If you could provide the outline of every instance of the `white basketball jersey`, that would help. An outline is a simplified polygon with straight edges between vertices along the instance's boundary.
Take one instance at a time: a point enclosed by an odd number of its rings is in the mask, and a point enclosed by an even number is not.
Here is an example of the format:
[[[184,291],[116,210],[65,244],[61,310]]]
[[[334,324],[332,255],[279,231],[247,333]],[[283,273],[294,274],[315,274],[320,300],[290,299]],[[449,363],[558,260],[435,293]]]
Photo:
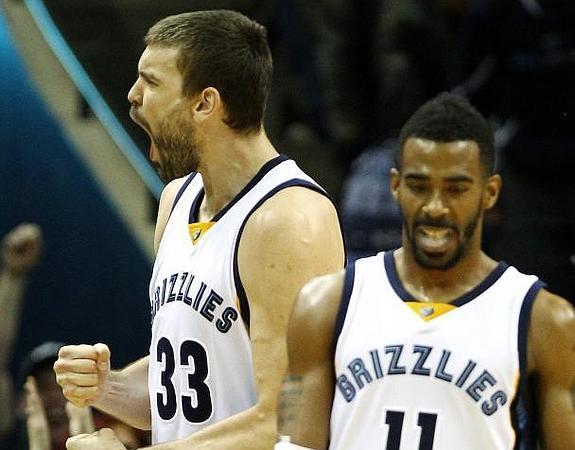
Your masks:
[[[209,224],[196,222],[196,215],[204,193],[201,174],[190,175],[177,197],[161,241],[154,267],[149,289],[152,319],[152,336],[150,349],[149,382],[153,442],[157,443],[179,439],[254,405],[257,395],[252,369],[252,358],[249,334],[249,305],[239,277],[237,262],[237,251],[242,230],[248,218],[263,202],[280,190],[292,186],[305,186],[323,193],[324,191],[300,170],[294,162],[281,155],[264,165],[254,178]]]
[[[507,450],[535,448],[526,375],[526,347],[528,319],[533,301],[542,284],[536,277],[523,274],[501,262],[486,279],[472,290],[449,305],[438,303],[419,303],[404,288],[397,274],[392,251],[359,260],[347,268],[344,292],[336,329],[335,365],[336,387],[331,418],[331,450]]]

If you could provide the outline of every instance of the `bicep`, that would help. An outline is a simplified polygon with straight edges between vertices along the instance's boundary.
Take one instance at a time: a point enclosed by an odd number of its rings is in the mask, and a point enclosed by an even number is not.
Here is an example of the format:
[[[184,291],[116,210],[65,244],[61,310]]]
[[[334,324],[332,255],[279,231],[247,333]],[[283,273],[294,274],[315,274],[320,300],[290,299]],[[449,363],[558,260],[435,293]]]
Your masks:
[[[278,430],[280,435],[290,435],[292,442],[314,448],[326,448],[329,438],[329,422],[335,387],[334,368],[334,332],[343,284],[343,271],[315,279],[306,285],[299,295],[291,315],[287,335],[288,357],[289,361],[287,373],[280,394],[278,413]]]
[[[312,448],[327,448],[329,437],[329,423],[334,391],[333,363],[328,348],[320,348],[317,344],[311,343],[305,347],[297,346],[289,352],[290,363],[280,391],[278,410],[278,432],[280,436],[290,436],[292,442]],[[307,350],[310,345],[315,347],[311,353]],[[323,355],[318,358],[319,354]]]
[[[287,365],[286,334],[288,321],[296,296],[304,284],[312,278],[341,269],[343,265],[343,246],[336,211],[319,211],[321,207],[314,209],[313,204],[317,196],[303,206],[309,195],[316,196],[320,194],[286,189],[272,198],[248,220],[238,248],[238,263],[240,279],[248,299],[250,311],[250,337],[252,345],[254,370],[260,396],[260,402],[265,402],[275,415],[278,391]]]
[[[565,450],[575,448],[575,310],[565,300],[547,293],[543,293],[542,297],[537,299],[534,307],[530,332],[530,345],[535,365],[534,369],[538,382],[538,406],[543,440],[547,450]]]
[[[575,375],[572,377],[572,386],[564,386],[553,384],[543,387],[544,391],[540,396],[539,405],[541,420],[541,428],[546,450],[570,450],[575,448]]]

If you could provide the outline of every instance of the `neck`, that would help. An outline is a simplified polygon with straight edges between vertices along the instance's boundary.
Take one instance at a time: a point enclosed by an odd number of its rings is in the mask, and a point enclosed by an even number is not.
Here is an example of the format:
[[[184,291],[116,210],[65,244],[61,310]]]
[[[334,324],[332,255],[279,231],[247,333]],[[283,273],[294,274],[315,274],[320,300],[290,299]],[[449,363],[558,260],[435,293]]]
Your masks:
[[[261,132],[251,135],[239,135],[231,132],[221,139],[211,139],[206,146],[207,150],[203,152],[200,166],[198,170],[201,174],[204,186],[205,194],[200,210],[200,217],[202,221],[209,220],[230,202],[249,182],[257,173],[264,164],[278,155],[276,151],[263,130]]]
[[[417,297],[421,301],[431,301],[450,302],[472,289],[485,279],[498,263],[486,255],[477,244],[469,248],[465,256],[452,267],[445,270],[434,270],[423,267],[418,263],[405,245],[395,253],[395,262],[399,276],[407,290]]]

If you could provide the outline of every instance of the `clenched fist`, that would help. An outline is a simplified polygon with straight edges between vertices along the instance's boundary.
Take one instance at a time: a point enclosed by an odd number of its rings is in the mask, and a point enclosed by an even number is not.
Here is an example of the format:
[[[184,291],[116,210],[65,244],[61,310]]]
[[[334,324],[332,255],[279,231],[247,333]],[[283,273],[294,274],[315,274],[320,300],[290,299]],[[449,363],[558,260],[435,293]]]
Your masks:
[[[91,434],[83,434],[69,438],[66,444],[67,450],[126,450],[126,448],[117,438],[112,430],[107,428],[103,429]]]
[[[81,407],[96,403],[107,387],[108,376],[110,372],[110,349],[104,344],[96,344],[94,345],[77,345],[63,346],[59,352],[58,359],[54,365],[57,382],[62,388],[64,396],[75,405]]]
[[[41,230],[38,225],[27,223],[23,223],[11,230],[3,239],[0,245],[1,257],[1,262],[4,269],[10,273],[17,275],[26,273],[37,264],[41,254],[43,243]]]

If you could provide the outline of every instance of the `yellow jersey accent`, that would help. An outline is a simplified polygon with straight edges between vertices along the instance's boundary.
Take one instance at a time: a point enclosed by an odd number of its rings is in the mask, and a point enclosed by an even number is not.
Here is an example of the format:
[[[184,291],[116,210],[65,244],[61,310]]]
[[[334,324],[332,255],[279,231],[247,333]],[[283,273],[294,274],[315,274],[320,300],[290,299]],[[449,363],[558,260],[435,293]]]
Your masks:
[[[190,237],[194,246],[198,242],[200,238],[204,236],[206,233],[216,222],[196,222],[188,225]]]
[[[410,302],[405,302],[421,319],[427,322],[457,308],[457,306],[445,303],[422,302],[412,301],[408,301]]]

